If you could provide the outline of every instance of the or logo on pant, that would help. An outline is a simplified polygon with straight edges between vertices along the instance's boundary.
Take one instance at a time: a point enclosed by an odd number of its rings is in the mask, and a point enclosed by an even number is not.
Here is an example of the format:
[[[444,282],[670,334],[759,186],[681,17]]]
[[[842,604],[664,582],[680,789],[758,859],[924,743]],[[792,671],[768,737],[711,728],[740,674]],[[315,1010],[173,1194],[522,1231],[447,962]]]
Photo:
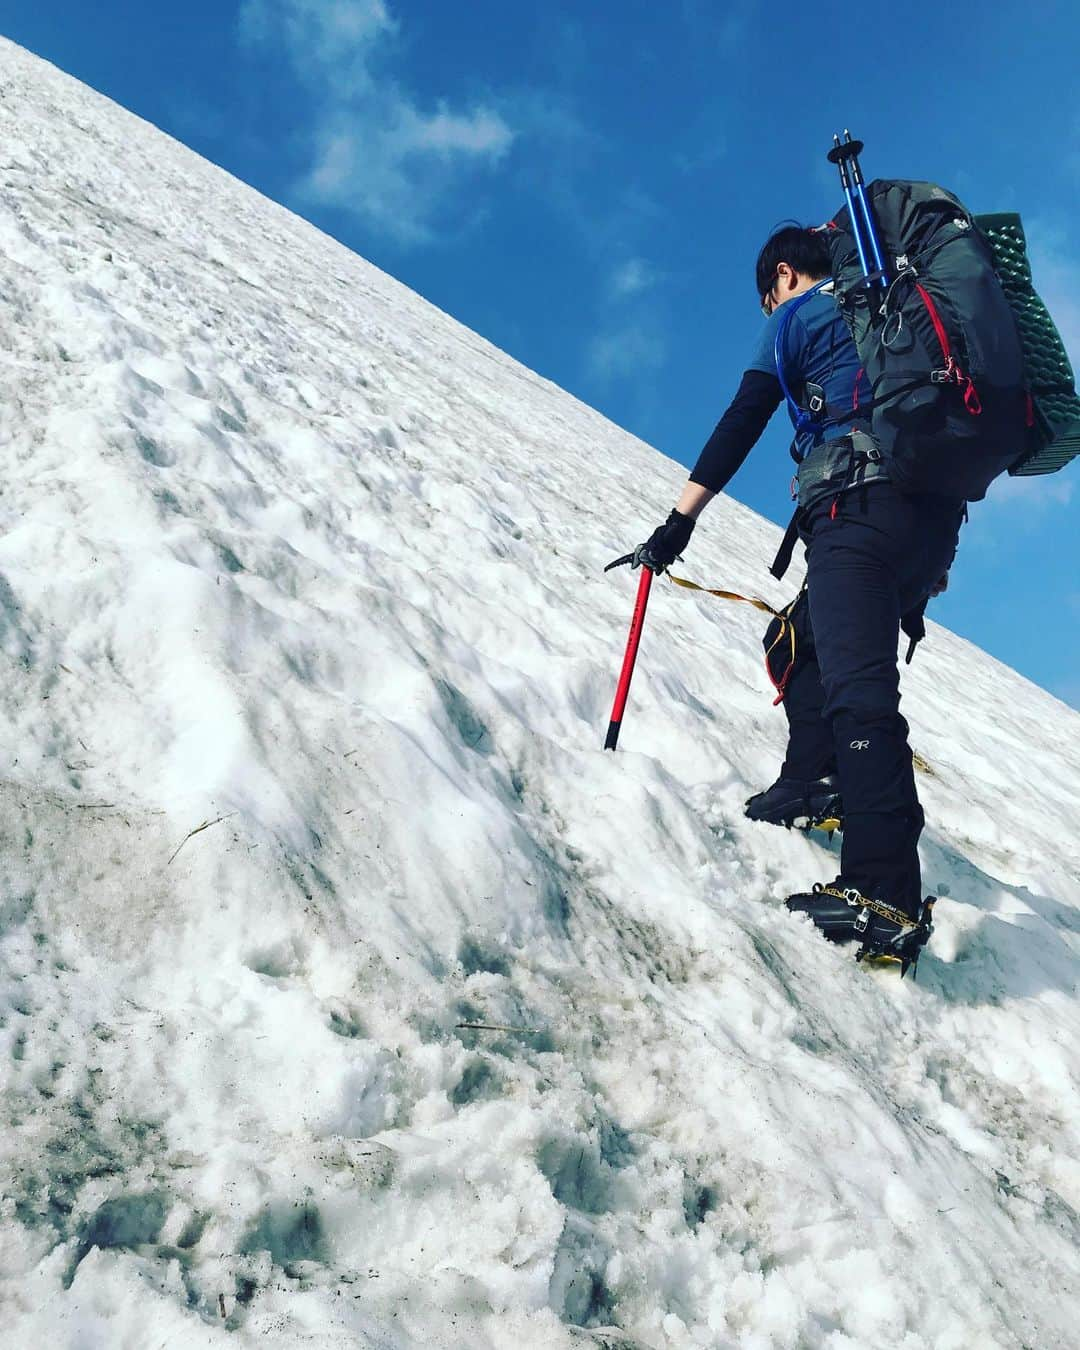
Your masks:
[[[861,751],[866,750],[870,744],[869,738],[865,740],[855,740],[850,743],[850,747],[852,750]]]

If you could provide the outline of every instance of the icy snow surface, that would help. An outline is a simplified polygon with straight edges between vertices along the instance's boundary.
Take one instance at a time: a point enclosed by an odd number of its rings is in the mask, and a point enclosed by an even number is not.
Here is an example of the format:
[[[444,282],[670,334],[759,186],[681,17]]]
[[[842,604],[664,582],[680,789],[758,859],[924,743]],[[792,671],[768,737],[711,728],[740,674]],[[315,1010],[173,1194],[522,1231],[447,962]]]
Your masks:
[[[863,971],[780,907],[784,893],[835,873],[837,847],[745,821],[740,804],[775,774],[785,731],[760,662],[761,614],[657,583],[619,753],[600,749],[637,578],[600,569],[664,517],[685,473],[310,227],[46,64],[0,45],[1,713],[0,728],[0,1036],[3,1190],[0,1262],[3,1345],[113,1350],[201,1347],[829,1347],[1053,1347],[1077,1344],[1080,715],[936,626],[903,681],[928,817],[926,883],[944,897],[917,984]],[[685,570],[706,583],[785,600],[764,572],[778,531],[728,498],[704,517]]]

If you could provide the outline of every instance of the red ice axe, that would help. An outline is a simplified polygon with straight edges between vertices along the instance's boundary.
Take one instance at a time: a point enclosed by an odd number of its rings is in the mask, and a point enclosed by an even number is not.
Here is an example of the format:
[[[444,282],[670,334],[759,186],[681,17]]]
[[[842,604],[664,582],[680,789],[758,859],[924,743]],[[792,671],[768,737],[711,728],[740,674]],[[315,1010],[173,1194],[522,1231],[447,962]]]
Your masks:
[[[643,565],[624,658],[604,747],[606,749],[615,750],[637,655],[653,576],[653,572]],[[632,560],[633,554],[608,566],[613,567]]]

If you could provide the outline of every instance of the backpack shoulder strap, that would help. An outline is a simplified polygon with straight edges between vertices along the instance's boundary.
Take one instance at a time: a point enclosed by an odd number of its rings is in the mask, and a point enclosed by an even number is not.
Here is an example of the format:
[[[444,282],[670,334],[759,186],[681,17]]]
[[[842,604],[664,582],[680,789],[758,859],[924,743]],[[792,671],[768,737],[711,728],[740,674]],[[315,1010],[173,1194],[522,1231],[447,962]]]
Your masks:
[[[831,277],[818,283],[784,305],[784,313],[778,326],[774,344],[774,360],[781,388],[794,420],[796,435],[818,421],[814,414],[800,405],[795,399],[787,382],[784,369],[784,343],[791,320],[798,309],[817,293],[831,293],[834,283]]]

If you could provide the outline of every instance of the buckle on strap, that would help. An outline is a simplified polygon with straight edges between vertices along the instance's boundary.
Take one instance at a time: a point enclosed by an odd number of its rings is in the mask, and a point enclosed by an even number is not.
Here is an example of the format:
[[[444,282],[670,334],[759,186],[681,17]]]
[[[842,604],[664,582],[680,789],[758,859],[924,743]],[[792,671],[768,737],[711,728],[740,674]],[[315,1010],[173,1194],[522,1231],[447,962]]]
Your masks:
[[[849,887],[841,890],[831,885],[815,883],[813,887],[813,893],[830,895],[845,900],[848,905],[853,907],[865,905],[867,901],[855,887]]]
[[[882,451],[872,436],[854,427],[850,434],[851,443],[856,456],[861,460],[871,463],[880,463],[883,459]]]
[[[859,909],[859,913],[854,920],[855,932],[860,933],[865,931],[869,923],[869,917],[871,913],[896,924],[905,932],[920,926],[921,919],[913,919],[905,913],[883,902],[874,900],[865,896],[855,887],[848,887],[841,890],[831,886],[820,886],[820,891],[843,899],[850,907]]]
[[[826,403],[825,390],[821,385],[808,381],[805,385],[805,390],[809,410],[812,416],[818,418],[826,409]]]

